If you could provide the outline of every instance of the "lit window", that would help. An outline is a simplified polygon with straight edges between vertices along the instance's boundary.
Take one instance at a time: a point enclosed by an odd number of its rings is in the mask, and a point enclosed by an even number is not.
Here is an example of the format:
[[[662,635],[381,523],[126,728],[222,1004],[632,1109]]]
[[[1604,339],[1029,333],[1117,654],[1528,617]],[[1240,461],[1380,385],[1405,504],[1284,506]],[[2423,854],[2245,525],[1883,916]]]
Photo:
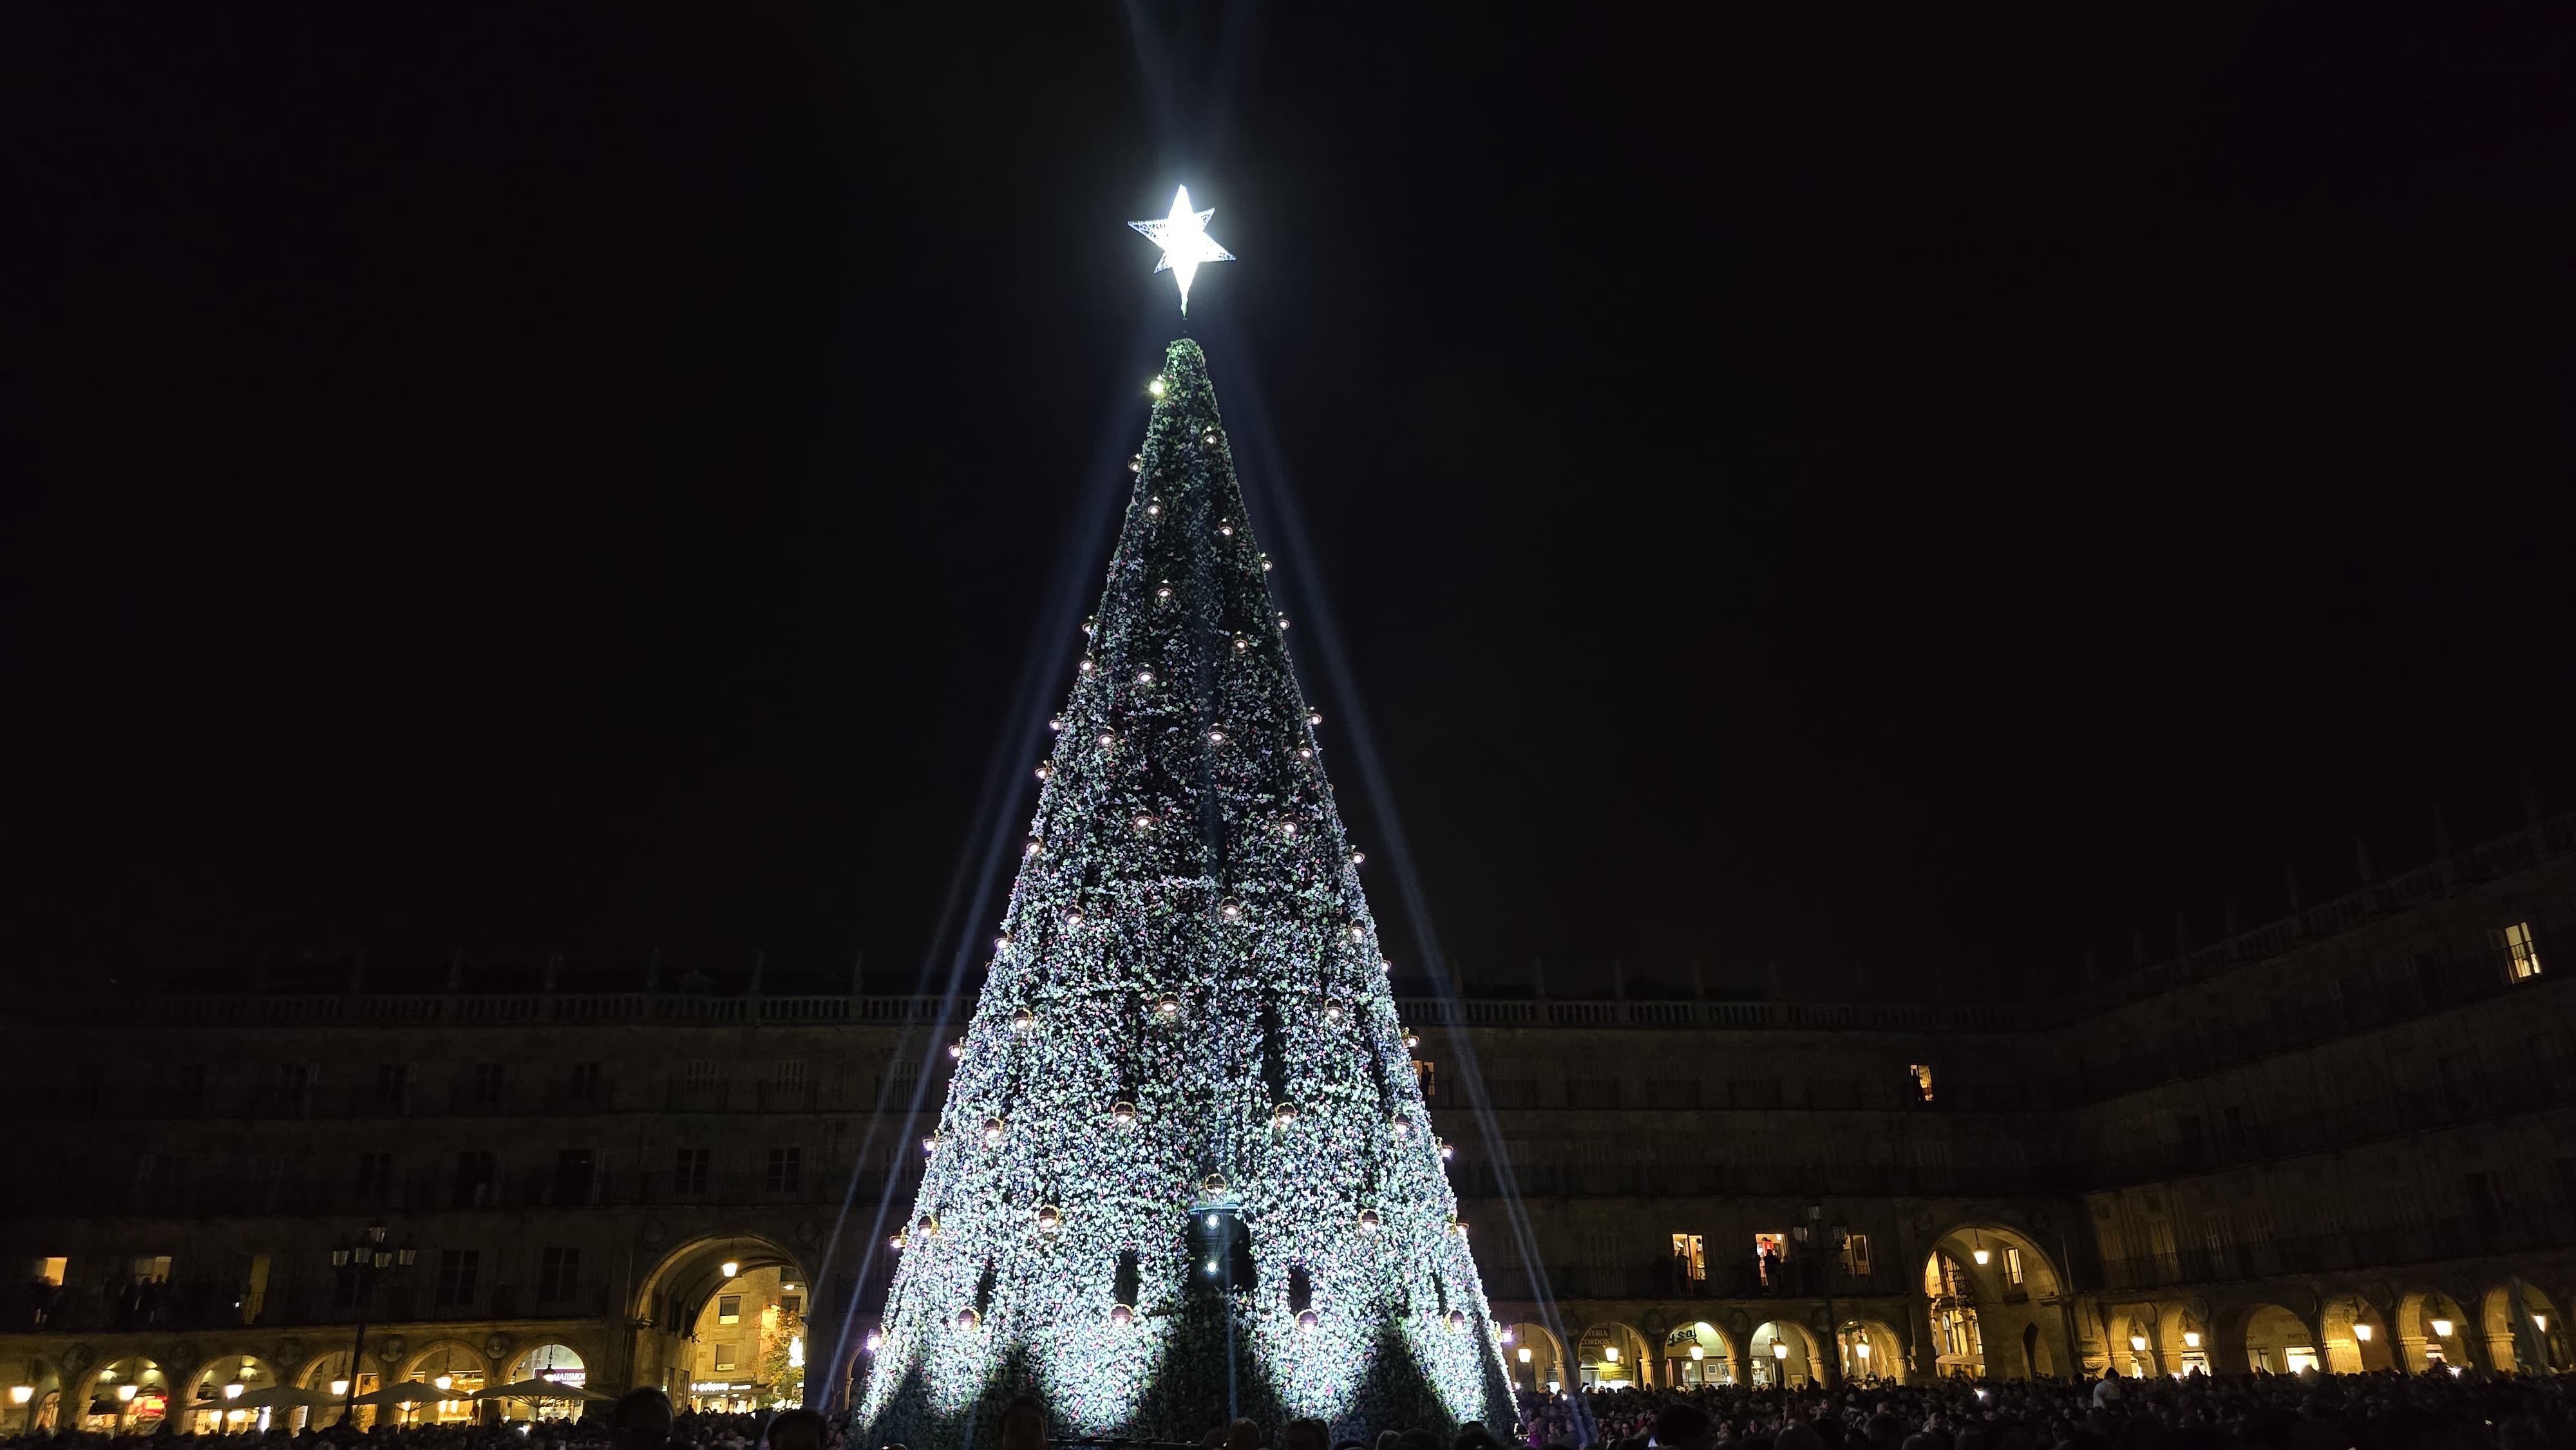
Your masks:
[[[169,1255],[134,1258],[132,1268],[133,1281],[137,1284],[166,1282],[169,1277],[172,1261]]]
[[[1421,1094],[1427,1100],[1435,1095],[1435,1065],[1428,1060],[1414,1059],[1413,1064]]]
[[[1702,1236],[1696,1234],[1676,1233],[1671,1236],[1672,1254],[1681,1277],[1692,1283],[1702,1282],[1707,1278]]]
[[[729,1343],[718,1343],[714,1351],[714,1369],[719,1372],[726,1372],[735,1369],[738,1350],[736,1345]]]
[[[1870,1247],[1868,1236],[1864,1233],[1850,1233],[1844,1248],[1844,1259],[1847,1272],[1856,1277],[1866,1277],[1872,1274]]]
[[[1754,1248],[1758,1278],[1766,1285],[1773,1284],[1785,1257],[1786,1249],[1786,1236],[1778,1233],[1759,1233],[1754,1236]]]
[[[1933,1069],[1929,1064],[1918,1063],[1909,1065],[1908,1073],[1921,1100],[1927,1102],[1933,1101],[1934,1095]]]
[[[2024,1281],[2024,1272],[2019,1248],[2007,1246],[2004,1251],[2006,1276],[2009,1283],[2020,1286]]]
[[[718,1324],[723,1325],[731,1325],[740,1323],[740,1309],[741,1299],[739,1295],[724,1295],[719,1297],[718,1306]],[[718,1368],[726,1368],[730,1365],[719,1365]]]
[[[38,1259],[36,1263],[36,1276],[39,1281],[49,1286],[58,1287],[64,1285],[68,1261],[66,1256],[51,1256]]]
[[[2532,926],[2526,921],[2507,926],[2502,932],[2511,978],[2518,981],[2538,976],[2542,970]]]

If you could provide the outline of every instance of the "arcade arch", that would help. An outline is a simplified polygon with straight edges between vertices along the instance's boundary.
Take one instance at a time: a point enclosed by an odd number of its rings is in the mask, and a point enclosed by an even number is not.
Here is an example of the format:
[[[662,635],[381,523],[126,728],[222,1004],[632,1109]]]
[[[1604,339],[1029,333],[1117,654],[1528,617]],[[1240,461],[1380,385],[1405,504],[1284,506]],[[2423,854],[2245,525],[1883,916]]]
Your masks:
[[[1534,1391],[1560,1392],[1563,1386],[1567,1357],[1557,1336],[1540,1323],[1524,1321],[1506,1325],[1503,1331],[1505,1356],[1516,1387]]]
[[[1842,1376],[1848,1380],[1887,1379],[1903,1383],[1908,1370],[1902,1341],[1893,1327],[1882,1321],[1865,1319],[1845,1320],[1836,1330],[1837,1349]]]
[[[2323,1350],[2326,1368],[2333,1373],[2379,1372],[2394,1368],[2397,1345],[2384,1316],[2366,1301],[2358,1298],[2344,1298],[2328,1302],[2323,1313]]]
[[[2553,1301],[2537,1287],[2518,1277],[2484,1294],[2480,1309],[2480,1326],[2491,1366],[2527,1374],[2549,1374],[2570,1365],[2563,1321]]]
[[[1935,1374],[2003,1378],[2062,1373],[2076,1362],[2068,1336],[2059,1268],[2030,1236],[2006,1224],[1974,1221],[1953,1228],[1936,1239],[1922,1267]]]
[[[1665,1384],[1677,1388],[1736,1383],[1738,1357],[1724,1333],[1710,1322],[1698,1321],[1679,1325],[1666,1334],[1663,1352]]]
[[[1605,1388],[1652,1387],[1651,1344],[1639,1331],[1622,1323],[1610,1321],[1588,1326],[1578,1341],[1576,1357],[1581,1386]]]
[[[680,1407],[754,1409],[803,1403],[805,1323],[813,1287],[798,1257],[776,1241],[758,1235],[707,1236],[676,1245],[639,1284],[631,1309],[633,1322],[651,1327],[636,1334],[631,1382],[661,1387]]]
[[[109,1363],[83,1379],[82,1392],[75,1397],[80,1429],[113,1434],[147,1433],[159,1427],[171,1411],[171,1385],[160,1363],[144,1356],[130,1356]]]
[[[393,1379],[422,1381],[451,1396],[420,1404],[392,1407],[397,1423],[412,1425],[455,1424],[474,1420],[477,1402],[472,1397],[488,1384],[489,1363],[477,1349],[458,1340],[437,1341],[413,1354]]]
[[[266,1428],[267,1412],[236,1408],[231,1402],[252,1391],[273,1387],[279,1382],[275,1366],[252,1354],[226,1354],[209,1361],[192,1376],[182,1404],[184,1432],[205,1435]]]
[[[2256,1373],[2291,1374],[2324,1367],[2316,1333],[2303,1318],[2281,1305],[2258,1302],[2236,1311],[2240,1328],[2231,1337],[2242,1346],[2246,1369]]]
[[[1815,1382],[1817,1357],[1814,1339],[1804,1327],[1790,1320],[1775,1320],[1757,1327],[1749,1339],[1747,1355],[1749,1381],[1756,1386],[1797,1386]]]
[[[2397,1332],[2399,1352],[2408,1371],[2419,1372],[2439,1366],[2469,1367],[2475,1363],[2470,1351],[2468,1335],[2476,1326],[2456,1300],[2438,1291],[2419,1291],[2405,1295],[2399,1302]]]

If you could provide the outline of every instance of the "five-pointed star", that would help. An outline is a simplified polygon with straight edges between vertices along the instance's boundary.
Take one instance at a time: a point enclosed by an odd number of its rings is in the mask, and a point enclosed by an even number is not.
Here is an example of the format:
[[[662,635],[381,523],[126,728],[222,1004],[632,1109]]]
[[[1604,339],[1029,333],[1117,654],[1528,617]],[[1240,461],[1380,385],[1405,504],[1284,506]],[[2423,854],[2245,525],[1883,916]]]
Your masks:
[[[1173,270],[1178,284],[1182,310],[1186,316],[1188,294],[1198,266],[1204,262],[1235,259],[1207,234],[1205,228],[1214,210],[1192,211],[1186,186],[1178,188],[1170,215],[1162,219],[1130,221],[1129,225],[1162,248],[1163,258],[1156,270]]]

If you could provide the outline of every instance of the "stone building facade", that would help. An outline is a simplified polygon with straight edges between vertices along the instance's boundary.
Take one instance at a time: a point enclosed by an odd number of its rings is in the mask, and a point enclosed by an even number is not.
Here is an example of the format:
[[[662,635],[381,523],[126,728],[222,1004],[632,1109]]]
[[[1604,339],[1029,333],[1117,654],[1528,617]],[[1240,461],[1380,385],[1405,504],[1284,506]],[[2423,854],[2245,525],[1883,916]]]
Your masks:
[[[2462,1365],[2539,1372],[2571,1364],[2561,1310],[2576,1294],[2576,960],[2557,946],[2576,917],[2576,818],[2558,818],[2052,1003],[1969,1006],[1716,1001],[1687,992],[1575,1000],[1488,991],[1402,1001],[1481,1264],[1524,1385],[1880,1377]],[[16,1282],[0,1341],[0,1431],[31,1423],[217,1428],[278,1382],[344,1395],[443,1375],[464,1391],[543,1375],[743,1404],[803,1383],[823,1394],[860,1358],[954,1030],[940,999],[793,988],[755,968],[736,980],[460,961],[426,975],[351,964],[198,990],[110,991],[21,1016],[0,1247]],[[370,1224],[416,1252],[410,1265],[363,1285],[330,1255]]]

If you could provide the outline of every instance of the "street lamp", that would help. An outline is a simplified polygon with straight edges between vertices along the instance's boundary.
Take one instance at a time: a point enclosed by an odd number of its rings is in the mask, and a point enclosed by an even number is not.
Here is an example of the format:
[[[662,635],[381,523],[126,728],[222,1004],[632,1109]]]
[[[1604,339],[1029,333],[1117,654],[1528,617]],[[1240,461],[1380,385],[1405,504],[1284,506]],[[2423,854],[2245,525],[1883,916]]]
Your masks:
[[[380,1278],[396,1276],[414,1264],[417,1250],[408,1245],[388,1246],[385,1226],[370,1226],[350,1242],[334,1246],[330,1254],[334,1267],[354,1275],[354,1300],[357,1310],[357,1326],[352,1348],[341,1421],[345,1423],[353,1411],[360,1372],[367,1314],[373,1289]],[[334,1382],[336,1392],[340,1382]]]
[[[2430,1326],[2437,1338],[2446,1339],[2452,1336],[2454,1324],[2449,1318],[2435,1317],[2430,1322]]]
[[[1772,1354],[1776,1361],[1784,1361],[1789,1357],[1790,1349],[1784,1341],[1775,1341],[1772,1347]]]

